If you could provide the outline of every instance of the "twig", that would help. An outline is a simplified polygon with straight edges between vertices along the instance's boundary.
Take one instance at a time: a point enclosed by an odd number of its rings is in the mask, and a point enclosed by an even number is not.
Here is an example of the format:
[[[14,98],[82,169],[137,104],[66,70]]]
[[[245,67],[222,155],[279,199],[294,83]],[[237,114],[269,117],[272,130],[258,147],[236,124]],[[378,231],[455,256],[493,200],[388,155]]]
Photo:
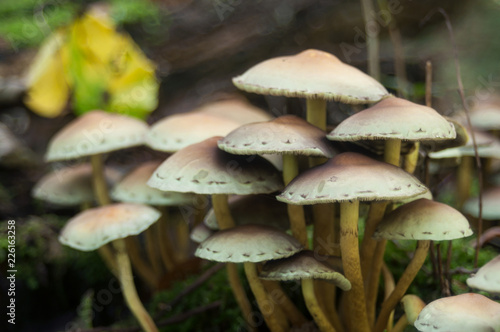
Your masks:
[[[482,233],[483,224],[482,217],[482,196],[483,186],[481,164],[480,157],[479,159],[477,144],[474,132],[473,132],[469,114],[469,109],[465,98],[464,89],[461,77],[460,65],[458,58],[458,50],[454,35],[453,29],[449,17],[443,8],[437,8],[429,13],[422,21],[421,25],[425,24],[437,11],[443,16],[448,30],[453,50],[454,60],[457,80],[458,86],[458,90],[465,113],[468,127],[471,135],[474,149],[479,187],[479,192],[478,201],[479,209],[477,237],[477,245],[475,250],[474,263],[474,267],[477,267],[479,250],[479,239]]]
[[[167,312],[172,310],[172,308],[182,300],[185,296],[193,291],[200,286],[217,272],[222,269],[225,265],[222,263],[218,263],[213,266],[207,270],[201,275],[192,283],[181,291],[176,297],[169,302],[161,305],[162,306],[161,310],[157,313],[156,317],[157,319]]]
[[[158,327],[166,326],[178,323],[186,320],[194,316],[207,311],[211,310],[216,309],[222,305],[222,300],[218,300],[211,303],[177,315],[160,321],[157,324]],[[117,328],[101,327],[90,329],[78,329],[70,330],[70,332],[137,332],[141,331],[141,327],[133,327],[127,328],[121,327]]]

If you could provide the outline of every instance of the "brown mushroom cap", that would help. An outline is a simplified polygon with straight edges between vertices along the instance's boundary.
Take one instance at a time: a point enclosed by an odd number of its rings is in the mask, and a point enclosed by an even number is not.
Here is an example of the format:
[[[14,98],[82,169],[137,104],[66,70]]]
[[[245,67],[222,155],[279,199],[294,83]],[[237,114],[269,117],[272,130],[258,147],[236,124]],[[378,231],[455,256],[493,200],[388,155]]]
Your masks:
[[[472,235],[472,231],[466,218],[461,213],[450,206],[445,204],[423,198],[403,205],[386,215],[373,234],[373,238],[377,239],[400,240],[450,240],[465,237]]]
[[[147,184],[152,187],[167,191],[190,192],[201,194],[246,194],[269,193],[280,190],[283,186],[280,174],[268,161],[258,156],[244,156],[232,155],[217,148],[217,142],[222,137],[212,137],[202,142],[191,145],[175,153],[163,162],[153,174]]]
[[[146,162],[137,167],[120,181],[119,183],[115,185],[111,193],[111,196],[114,200],[124,202],[139,203],[153,205],[160,205],[171,206],[188,205],[192,204],[195,198],[193,194],[174,192],[162,191],[151,187],[146,184],[153,173],[161,163],[157,161],[149,161],[151,162]]]
[[[86,210],[71,218],[61,231],[59,238],[60,242],[73,248],[85,251],[89,251],[94,250],[111,241],[133,235],[139,234],[160,218],[160,212],[146,205],[127,203],[118,203]]]
[[[488,220],[500,220],[500,187],[493,187],[484,191],[482,197],[482,218]],[[479,197],[468,198],[463,207],[463,211],[468,214],[476,218],[480,217],[479,216]]]
[[[237,226],[226,230],[219,231],[200,244],[195,253],[195,256],[212,261],[240,263],[247,262],[259,262],[287,257],[290,256],[303,249],[302,245],[294,238],[289,235],[270,226],[254,225],[248,225]]]
[[[352,200],[366,201],[371,200],[394,200],[417,195],[428,190],[417,178],[398,167],[386,163],[380,162],[360,154],[351,152],[346,152],[335,156],[324,164],[315,167],[303,173],[290,182],[277,199],[284,202],[294,204],[311,204],[331,202],[340,202]]]
[[[143,144],[148,127],[146,123],[135,118],[119,114],[96,110],[87,113],[74,120],[53,136],[49,143],[45,158],[48,161],[52,161],[72,159],[116,150]]]
[[[500,294],[500,254],[479,269],[476,273],[466,280],[467,285],[472,288],[488,292],[492,294]]]
[[[442,298],[434,301],[424,307],[414,325],[419,331],[424,332],[430,331],[435,332],[496,332],[500,331],[500,304],[489,299],[483,295],[471,293]]]
[[[334,150],[331,143],[326,139],[324,131],[310,124],[306,121],[294,115],[285,115],[267,122],[251,123],[240,127],[232,131],[219,141],[218,146],[225,151],[234,154],[291,154],[313,156],[321,156],[331,158],[334,154]]]
[[[80,164],[80,165],[58,169],[47,174],[38,181],[33,188],[32,195],[35,198],[55,204],[69,206],[78,205],[87,202],[93,202],[95,197],[92,185],[92,166],[89,164]],[[105,168],[105,174],[109,184],[116,183],[121,177],[121,173],[111,168]]]
[[[282,281],[287,280],[318,279],[331,281],[342,290],[346,291],[351,289],[351,283],[347,280],[343,274],[342,263],[340,257],[334,257],[320,256],[309,250],[304,250],[289,257],[266,262],[263,267],[259,277],[263,279],[276,280]]]
[[[455,139],[456,133],[453,124],[449,123],[446,119],[433,109],[425,106],[419,105],[397,97],[391,97],[383,100],[371,107],[357,113],[344,120],[331,132],[327,136],[329,140],[344,141],[349,141],[373,139],[396,139],[416,141],[448,139]]]
[[[338,101],[351,104],[365,103],[378,101],[388,95],[387,91],[379,82],[356,68],[341,62],[336,56],[322,51],[310,49],[293,56],[287,56],[270,59],[255,65],[240,76],[234,78],[233,82],[239,89],[249,92],[279,96],[310,98],[315,98]]]

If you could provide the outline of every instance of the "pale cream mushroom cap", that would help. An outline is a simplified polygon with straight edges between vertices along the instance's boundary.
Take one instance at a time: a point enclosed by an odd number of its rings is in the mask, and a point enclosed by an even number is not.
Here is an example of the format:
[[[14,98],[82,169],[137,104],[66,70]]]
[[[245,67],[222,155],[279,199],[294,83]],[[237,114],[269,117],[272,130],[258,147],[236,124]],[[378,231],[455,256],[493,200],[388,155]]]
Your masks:
[[[482,218],[488,220],[500,220],[500,186],[489,188],[483,192],[482,199]],[[463,209],[464,213],[466,213],[476,218],[480,217],[479,216],[479,197],[474,197],[468,199],[464,204]]]
[[[410,294],[406,294],[401,300],[401,302],[403,306],[408,322],[410,325],[414,325],[414,323],[418,317],[418,316],[422,310],[426,305],[418,296]]]
[[[473,234],[467,219],[457,210],[448,205],[423,198],[401,206],[388,214],[384,218],[377,227],[373,235],[374,239],[401,240],[432,240],[436,241],[445,240],[449,240],[466,237]]]
[[[349,117],[343,121],[332,131],[327,135],[328,139],[338,141],[372,140],[383,139],[396,139],[418,141],[448,139],[454,139],[456,136],[454,125],[448,121],[436,111],[432,108],[416,104],[401,98],[391,97],[382,100],[376,104]]]
[[[96,154],[110,152],[116,150],[135,146],[143,144],[148,127],[146,123],[135,118],[119,114],[96,110],[88,112],[71,122],[53,136],[49,143],[45,157],[46,161],[52,161],[73,159]]]
[[[151,126],[146,138],[146,144],[153,149],[166,152],[175,152],[192,144],[198,143],[213,136],[223,136],[242,125],[236,121],[207,113],[197,112],[188,112],[190,113],[177,114],[166,117],[160,120]]]
[[[267,121],[271,120],[273,116],[261,109],[251,104],[247,101],[241,98],[232,98],[209,103],[208,103],[194,110],[193,111],[217,116],[243,124]]]
[[[332,282],[342,290],[347,291],[351,289],[351,283],[343,274],[342,263],[339,257],[336,258],[337,262],[334,262],[334,257],[320,256],[309,250],[304,250],[289,257],[266,262],[263,267],[259,277],[263,279],[284,281],[291,280],[312,279],[327,280]]]
[[[153,208],[145,205],[129,203],[118,203],[86,210],[80,213],[68,221],[61,231],[59,238],[60,242],[70,247],[84,251],[89,251],[94,250],[111,241],[133,235],[137,235],[146,229],[160,217],[160,212]]]
[[[92,186],[92,166],[89,164],[81,164],[79,165],[57,169],[43,176],[35,185],[32,190],[32,197],[55,204],[69,206],[78,205],[87,202],[93,202],[95,198]],[[120,179],[122,175],[119,171],[109,168],[105,168],[105,176],[109,185],[116,183]]]
[[[318,156],[331,158],[335,153],[332,143],[326,139],[324,131],[310,124],[306,121],[294,115],[287,115],[276,118],[270,121],[247,124],[240,127],[232,131],[219,141],[218,146],[225,151],[234,154],[288,154],[314,156]]]
[[[233,78],[233,82],[240,90],[261,94],[292,97],[314,98],[339,101],[344,103],[355,104],[375,102],[389,95],[386,89],[374,79],[356,68],[342,62],[334,55],[319,50],[309,49],[296,55],[273,58],[262,62],[254,66],[238,77]]]
[[[424,332],[496,332],[500,331],[500,304],[489,299],[483,295],[470,293],[463,294],[439,299],[432,302],[423,308],[414,325],[419,331]]]
[[[256,225],[244,225],[236,226],[232,228],[216,232],[206,240],[199,245],[194,255],[207,260],[222,262],[242,263],[245,262],[259,262],[287,257],[292,255],[302,250],[303,246],[294,238],[287,234],[270,226]]]
[[[203,223],[200,223],[194,227],[190,233],[190,238],[193,242],[198,243],[200,243],[204,241],[212,235],[215,232]]]
[[[415,196],[428,190],[417,178],[398,167],[352,152],[345,152],[337,155],[323,164],[306,171],[290,182],[277,199],[290,204],[311,204],[331,202],[340,202],[352,200],[366,201],[377,200],[395,200]]]
[[[467,285],[472,288],[488,292],[492,294],[500,294],[500,254],[483,266],[474,274],[466,280]]]
[[[245,156],[233,155],[221,150],[217,146],[217,142],[222,137],[213,137],[199,143],[191,145],[175,153],[164,161],[153,174],[147,183],[152,187],[167,191],[190,192],[201,194],[238,194],[243,195],[247,194],[270,193],[282,189],[283,185],[280,173],[271,163],[259,156]]]
[[[162,191],[151,187],[147,185],[147,182],[153,173],[159,166],[162,163],[158,161],[150,161],[142,164],[137,167],[127,175],[118,183],[113,188],[111,192],[111,196],[115,201],[146,204],[153,205],[173,206],[188,205],[193,204],[195,198],[193,194],[176,192]]]

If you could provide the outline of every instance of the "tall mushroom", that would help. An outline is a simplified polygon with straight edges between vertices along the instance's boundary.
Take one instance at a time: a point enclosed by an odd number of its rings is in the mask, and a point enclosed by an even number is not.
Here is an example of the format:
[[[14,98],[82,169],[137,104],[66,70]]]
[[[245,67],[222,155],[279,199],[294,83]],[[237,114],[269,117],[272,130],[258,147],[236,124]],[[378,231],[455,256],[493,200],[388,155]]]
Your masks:
[[[89,209],[70,219],[61,231],[59,238],[60,242],[73,248],[84,251],[91,251],[111,242],[114,248],[120,284],[127,304],[143,329],[148,332],[157,332],[158,330],[150,316],[139,299],[135,286],[129,259],[123,238],[141,233],[157,220],[161,216],[158,211],[150,207],[138,204],[123,203],[109,205],[102,207]]]

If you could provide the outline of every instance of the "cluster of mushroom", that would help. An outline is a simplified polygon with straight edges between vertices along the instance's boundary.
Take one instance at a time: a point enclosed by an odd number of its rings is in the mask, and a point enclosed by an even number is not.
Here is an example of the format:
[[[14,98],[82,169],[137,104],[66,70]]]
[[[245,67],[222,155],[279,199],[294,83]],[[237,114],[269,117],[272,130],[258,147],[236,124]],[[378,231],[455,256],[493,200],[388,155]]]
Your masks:
[[[447,205],[434,201],[428,190],[412,173],[415,165],[407,160],[401,169],[402,145],[418,151],[418,142],[439,142],[456,139],[455,126],[431,108],[389,95],[382,85],[357,69],[342,62],[333,55],[317,50],[307,50],[297,55],[271,59],[257,65],[232,81],[243,91],[282,96],[306,98],[307,120],[288,115],[273,119],[268,115],[241,101],[224,101],[202,107],[186,114],[170,116],[157,122],[149,130],[144,123],[133,129],[120,127],[123,116],[107,114],[113,120],[99,120],[103,112],[93,111],[75,121],[98,124],[79,135],[73,126],[53,137],[47,156],[48,161],[91,155],[94,190],[102,207],[86,210],[69,222],[60,235],[62,242],[78,249],[91,250],[100,247],[111,268],[115,268],[121,281],[126,299],[145,331],[158,330],[133,291],[127,252],[131,250],[120,239],[140,232],[151,226],[160,216],[159,211],[146,205],[186,205],[210,194],[212,209],[202,223],[194,222],[192,238],[201,242],[194,254],[200,258],[227,263],[228,279],[249,330],[257,331],[258,320],[238,275],[237,263],[243,263],[247,278],[263,319],[271,331],[287,331],[308,323],[307,316],[299,310],[282,289],[279,280],[301,280],[302,292],[309,313],[321,331],[382,331],[393,324],[389,318],[424,262],[431,241],[451,240],[473,234],[467,220],[461,213]],[[136,203],[112,204],[106,193],[100,154],[125,147],[144,143],[152,148],[172,153],[163,163],[149,163],[136,171],[140,176],[133,181],[131,174],[114,189],[112,199]],[[381,301],[377,300],[381,272],[387,280],[391,274],[383,262],[386,240],[417,240],[417,249],[402,276]],[[329,100],[352,104],[375,104],[351,116],[327,133],[327,104]],[[158,251],[166,265],[175,265],[175,256],[168,242],[168,227],[158,224],[155,237],[146,237],[146,243],[156,243],[160,247],[150,246],[150,258]],[[361,211],[367,211],[364,236],[359,247],[358,228]],[[405,320],[395,325],[401,329],[406,322],[414,323],[416,314],[406,313]],[[426,314],[414,324],[424,332],[427,323],[422,320],[436,316]],[[191,208],[195,216],[205,215],[205,206]],[[184,123],[201,125],[191,132],[185,129]],[[383,156],[367,151],[375,151],[383,141]],[[348,151],[347,146],[357,146],[357,152]],[[119,132],[115,139],[107,135],[113,131]],[[312,239],[308,235],[308,228],[313,230]],[[368,208],[360,210],[361,203]]]

